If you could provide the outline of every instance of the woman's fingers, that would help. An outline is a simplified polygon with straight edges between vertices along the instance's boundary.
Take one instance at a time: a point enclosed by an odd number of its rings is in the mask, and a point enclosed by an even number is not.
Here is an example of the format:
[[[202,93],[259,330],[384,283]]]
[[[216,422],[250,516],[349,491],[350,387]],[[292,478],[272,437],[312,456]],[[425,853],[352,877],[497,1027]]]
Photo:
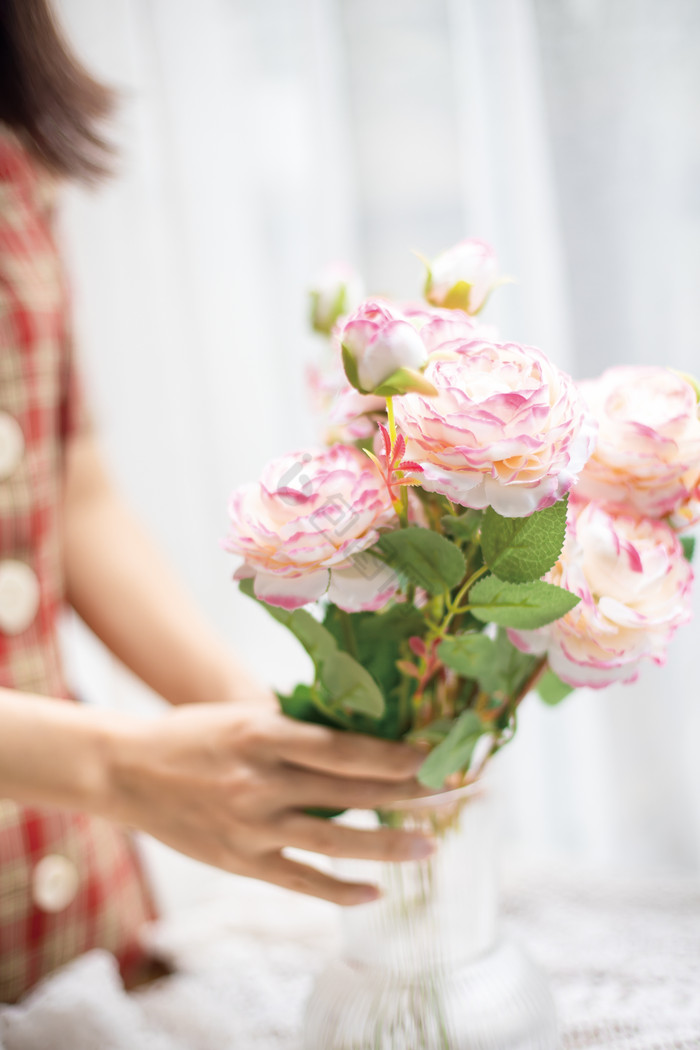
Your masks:
[[[435,850],[431,840],[421,835],[388,829],[362,830],[349,827],[326,820],[316,819],[300,813],[286,817],[280,829],[284,839],[284,845],[320,853],[333,857],[354,858],[393,862],[425,859]]]
[[[284,808],[302,809],[312,807],[331,809],[374,809],[384,807],[401,800],[422,797],[431,792],[413,779],[400,781],[358,780],[348,777],[334,776],[289,767],[285,775],[285,788],[280,800]]]
[[[291,719],[284,718],[279,720],[280,730],[277,742],[277,753],[289,763],[345,777],[392,781],[404,781],[415,776],[425,757],[423,753],[407,745],[383,740],[359,734],[335,730],[322,726],[297,722]]]
[[[348,883],[334,878],[310,866],[291,860],[279,854],[266,857],[263,869],[258,873],[257,877],[291,890],[333,902],[343,906],[353,906],[376,900],[379,895],[377,888],[368,884]]]

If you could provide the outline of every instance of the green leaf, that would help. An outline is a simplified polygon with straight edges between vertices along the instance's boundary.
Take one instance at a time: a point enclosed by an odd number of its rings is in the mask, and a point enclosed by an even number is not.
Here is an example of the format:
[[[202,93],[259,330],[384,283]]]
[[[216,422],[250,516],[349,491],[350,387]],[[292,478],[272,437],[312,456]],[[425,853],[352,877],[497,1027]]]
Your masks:
[[[314,702],[312,688],[305,684],[297,684],[290,695],[276,693],[283,713],[289,717],[299,721],[310,722],[331,726],[337,729],[337,723],[333,721],[324,713],[320,711]]]
[[[328,606],[323,624],[333,635],[339,648],[348,651],[344,622],[349,620],[355,643],[355,651],[351,653],[373,676],[386,696],[402,680],[395,661],[401,657],[400,642],[412,636],[422,636],[427,629],[422,613],[407,603],[402,603],[390,607],[384,611],[375,613],[367,612],[344,614],[332,604]]]
[[[448,539],[429,529],[414,526],[382,534],[377,545],[389,564],[431,594],[440,594],[458,584],[462,579],[466,570],[465,560],[460,550]]]
[[[510,642],[504,630],[500,630],[495,640],[478,633],[459,634],[444,640],[439,647],[439,658],[448,666],[464,677],[476,680],[483,691],[499,699],[515,696],[534,668],[536,661],[535,657],[522,653]]]
[[[449,514],[445,515],[441,518],[441,522],[445,530],[448,534],[456,539],[463,541],[470,541],[473,539],[480,527],[483,519],[483,512],[471,509],[460,515],[453,515]]]
[[[324,662],[320,670],[320,681],[332,703],[345,709],[378,718],[384,713],[385,707],[384,697],[379,687],[368,671],[347,653],[335,650]]]
[[[485,635],[480,633],[466,633],[452,636],[442,641],[438,650],[438,656],[442,662],[460,675],[469,678],[477,679],[481,685],[483,676],[493,664],[495,659],[495,643]]]
[[[419,781],[430,788],[439,789],[444,783],[445,779],[453,773],[467,769],[478,739],[489,728],[484,726],[476,713],[471,710],[466,710],[460,715],[445,738],[428,756],[417,773]]]
[[[362,393],[366,393],[360,385],[358,369],[355,359],[351,353],[343,345],[341,348],[342,360],[346,377],[353,387]]]
[[[535,629],[560,618],[579,603],[579,597],[559,587],[540,581],[519,584],[501,581],[496,576],[490,575],[479,581],[472,588],[469,595],[469,607],[475,617],[484,622],[492,622],[505,627],[525,629]]]
[[[493,573],[502,580],[517,583],[524,583],[538,580],[555,565],[561,553],[566,531],[567,497],[550,506],[527,517],[515,518],[504,518],[489,507],[485,513],[481,533],[481,545],[485,561]]]
[[[276,620],[291,631],[304,647],[316,666],[328,658],[337,648],[336,641],[332,634],[309,613],[302,609],[291,611],[267,604],[255,597],[252,579],[243,579],[239,584],[240,591],[258,602],[272,618]]]
[[[504,628],[499,628],[495,642],[495,671],[494,676],[498,684],[494,685],[493,692],[500,692],[512,698],[517,696],[536,666],[538,657],[519,651],[510,641]]]
[[[356,713],[351,716],[352,729],[386,739],[400,739],[408,729],[407,719],[410,715],[410,698],[415,688],[415,682],[407,683],[396,666],[396,661],[407,654],[403,651],[406,638],[424,635],[427,628],[421,612],[407,603],[400,603],[378,613],[366,612],[344,614],[333,605],[328,605],[323,624],[333,635],[340,649],[347,649],[344,621],[349,619],[355,641],[355,658],[372,676],[377,683],[384,697],[386,709],[382,718],[374,718]]]
[[[565,683],[552,671],[548,670],[540,680],[537,690],[542,700],[546,703],[553,706],[557,704],[569,695],[574,691],[573,687]]]
[[[319,680],[326,694],[324,698],[329,706],[338,705],[346,710],[379,718],[384,712],[385,705],[383,693],[370,673],[347,653],[338,650],[338,643],[333,633],[304,610],[288,611],[260,602],[269,614],[293,633],[308,652],[314,663]],[[255,597],[251,579],[241,581],[240,589],[250,597]],[[308,699],[310,694],[297,694]]]
[[[385,641],[390,640],[398,642],[416,635],[420,636],[425,632],[426,626],[424,618],[420,611],[413,606],[406,603],[391,606],[384,611],[354,614],[350,615],[353,620],[357,617],[359,621],[357,629],[358,638],[370,646],[374,644],[380,639]]]
[[[373,389],[372,394],[385,397],[398,396],[411,392],[417,392],[427,396],[435,396],[438,392],[436,387],[417,370],[403,367],[393,373],[379,385]]]
[[[692,561],[694,555],[696,539],[694,536],[680,536],[680,542],[683,549],[683,553],[686,559],[690,562]]]

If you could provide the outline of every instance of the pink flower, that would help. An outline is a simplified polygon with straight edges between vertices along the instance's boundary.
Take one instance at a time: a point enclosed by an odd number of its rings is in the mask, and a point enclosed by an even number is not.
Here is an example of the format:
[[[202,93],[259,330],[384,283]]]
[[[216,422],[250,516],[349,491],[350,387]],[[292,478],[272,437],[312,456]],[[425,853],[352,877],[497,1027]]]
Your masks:
[[[562,557],[545,579],[580,596],[581,602],[563,618],[535,631],[508,631],[511,641],[524,652],[546,653],[551,669],[569,685],[602,688],[614,682],[631,682],[637,678],[641,661],[648,658],[661,665],[665,660],[667,646],[677,627],[691,619],[690,591],[693,575],[675,533],[663,522],[627,516],[614,516],[596,503],[579,506],[570,521]]]
[[[490,505],[503,516],[525,516],[553,504],[570,490],[592,449],[595,429],[572,380],[553,365],[542,352],[534,348],[480,341],[464,342],[457,340],[444,344],[431,358],[425,373],[439,393],[429,399],[413,392],[395,400],[396,420],[406,439],[406,457],[422,465],[421,487],[440,493],[464,507],[482,508]]]
[[[498,262],[494,249],[484,241],[472,238],[461,242],[437,256],[429,265],[425,288],[425,298],[433,305],[450,308],[458,308],[470,314],[476,314],[483,308],[490,293],[498,284],[503,283],[499,276]]]
[[[446,309],[418,304],[402,305],[402,312],[419,332],[428,352],[431,353],[446,343],[456,340],[469,341],[476,339],[488,341],[498,341],[498,333],[495,326],[484,324],[476,320],[462,309]]]
[[[368,458],[352,446],[337,445],[327,450],[292,453],[266,465],[259,483],[242,486],[232,494],[229,504],[231,531],[224,543],[225,549],[245,559],[235,578],[253,577],[256,596],[270,604],[292,610],[324,596],[348,612],[381,608],[395,593],[398,582],[394,573],[366,550],[377,542],[380,530],[395,525],[395,516],[383,479]]]
[[[671,515],[675,527],[684,528],[700,520],[700,423],[696,393],[691,384],[677,373],[661,367],[622,366],[607,370],[600,378],[578,384],[599,425],[598,443],[580,479],[577,496],[597,500],[617,509],[630,511],[655,518]]]
[[[350,443],[372,437],[377,431],[377,422],[386,418],[386,398],[373,395],[364,395],[351,386],[346,377],[340,361],[340,351],[338,346],[338,357],[335,367],[326,371],[311,366],[307,371],[307,381],[314,411],[323,420],[322,437],[325,444]]]
[[[378,300],[367,300],[352,315],[339,333],[346,375],[353,386],[364,394],[377,391],[383,394],[401,393],[409,389],[419,389],[430,393],[430,385],[424,382],[420,373],[427,361],[427,349],[415,327],[391,304]]]

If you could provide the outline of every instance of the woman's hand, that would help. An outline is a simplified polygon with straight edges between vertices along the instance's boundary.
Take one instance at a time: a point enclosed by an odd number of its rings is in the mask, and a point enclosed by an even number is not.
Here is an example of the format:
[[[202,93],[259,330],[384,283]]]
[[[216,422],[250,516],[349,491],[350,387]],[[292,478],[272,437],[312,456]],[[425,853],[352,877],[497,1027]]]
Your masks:
[[[283,856],[284,847],[294,847],[334,856],[396,861],[428,857],[433,844],[422,836],[388,829],[358,830],[306,815],[305,808],[375,808],[400,799],[427,794],[414,778],[423,756],[408,746],[294,721],[284,716],[271,704],[260,705],[243,701],[233,704],[200,704],[184,706],[152,722],[125,724],[109,735],[108,817],[144,830],[183,853],[228,871],[256,878],[345,905],[361,904],[378,896],[375,887],[344,882]]]

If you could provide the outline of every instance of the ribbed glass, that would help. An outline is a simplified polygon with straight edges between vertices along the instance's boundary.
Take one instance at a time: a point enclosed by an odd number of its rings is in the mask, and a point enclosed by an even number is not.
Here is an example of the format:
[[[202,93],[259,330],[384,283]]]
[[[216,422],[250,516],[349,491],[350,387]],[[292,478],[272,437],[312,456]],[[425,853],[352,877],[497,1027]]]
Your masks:
[[[426,861],[392,864],[362,861],[341,861],[338,871],[343,877],[377,883],[384,894],[379,901],[343,911],[344,945],[342,955],[325,968],[312,993],[306,1013],[304,1050],[557,1050],[556,1016],[547,980],[522,950],[500,935],[496,870],[496,829],[492,798],[480,783],[418,801],[400,803],[380,815],[383,822],[393,826],[429,830],[438,840],[438,851]]]

